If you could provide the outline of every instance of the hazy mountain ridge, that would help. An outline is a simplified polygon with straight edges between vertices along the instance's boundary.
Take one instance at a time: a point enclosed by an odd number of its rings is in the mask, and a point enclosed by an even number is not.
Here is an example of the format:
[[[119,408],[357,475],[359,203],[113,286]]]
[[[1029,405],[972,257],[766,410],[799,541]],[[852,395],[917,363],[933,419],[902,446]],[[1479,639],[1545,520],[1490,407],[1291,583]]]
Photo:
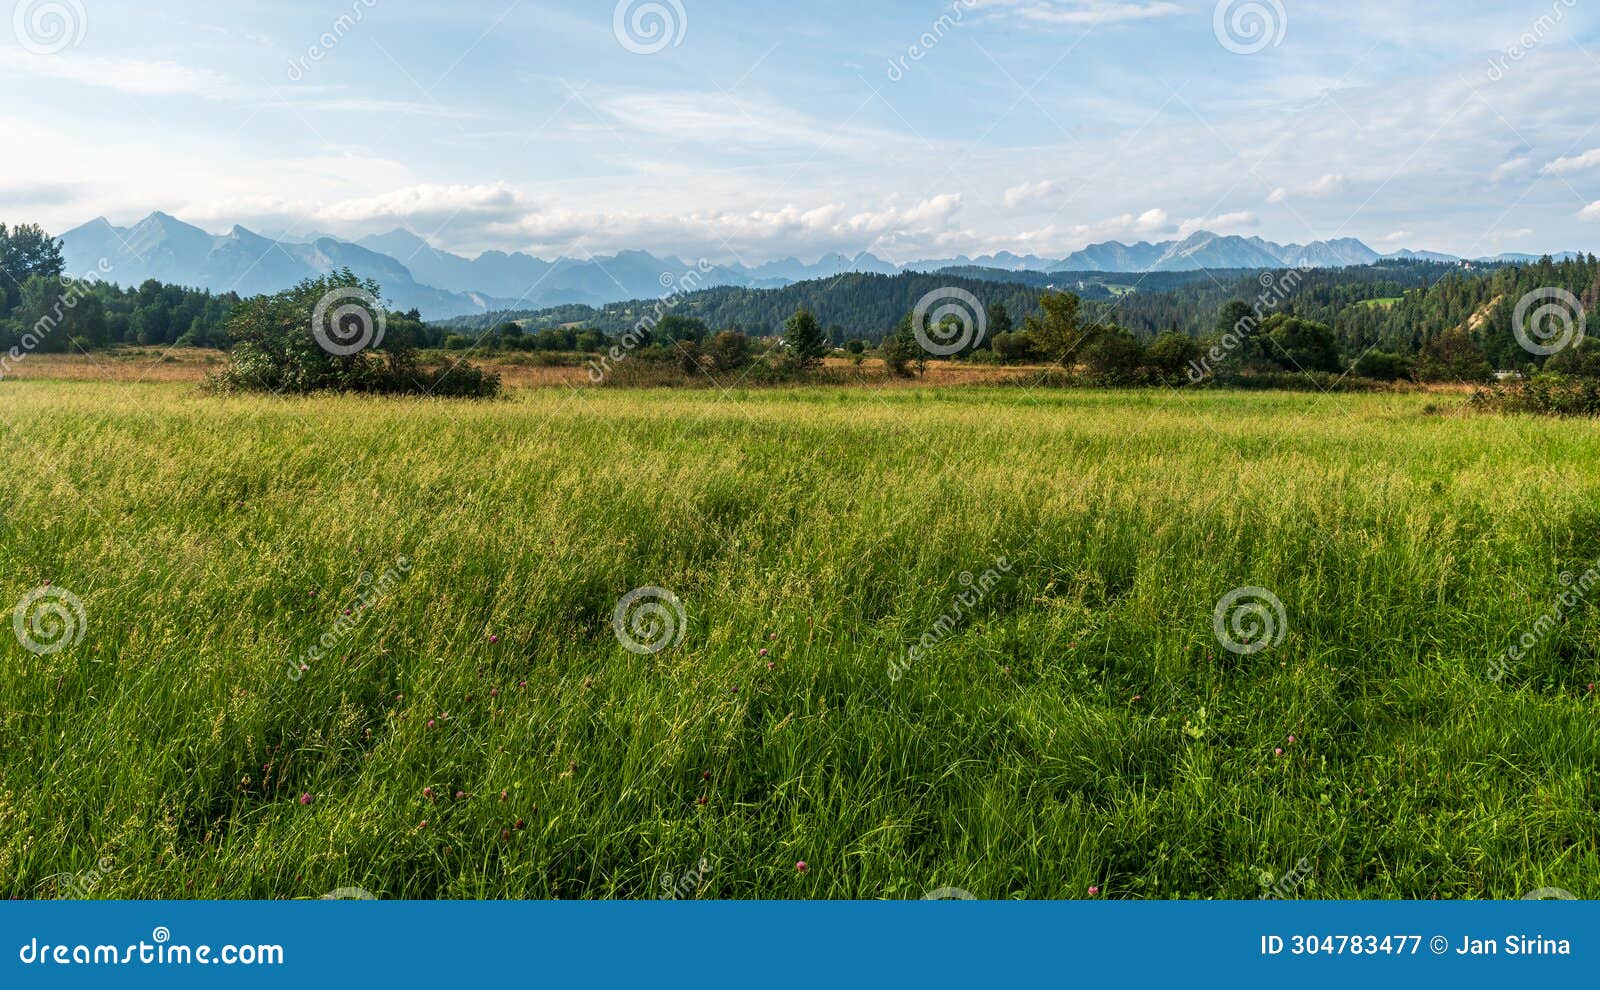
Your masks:
[[[499,310],[532,309],[571,304],[594,306],[716,286],[780,288],[800,282],[855,273],[879,274],[930,273],[952,268],[1048,273],[1063,272],[1137,273],[1292,267],[1344,268],[1392,258],[1458,261],[1451,255],[1404,250],[1382,255],[1354,237],[1285,245],[1258,238],[1197,231],[1179,240],[1126,244],[1114,240],[1090,245],[1059,260],[1005,252],[894,264],[866,252],[850,256],[835,251],[810,264],[793,257],[754,265],[699,266],[697,262],[635,250],[608,256],[546,260],[520,252],[487,251],[472,259],[436,248],[405,228],[352,241],[319,234],[306,241],[267,238],[238,225],[218,236],[157,211],[130,228],[116,228],[101,217],[61,235],[68,272],[93,271],[103,258],[110,265],[109,280],[128,285],[148,279],[244,295],[278,291],[304,279],[344,267],[380,283],[389,302],[399,309],[417,308],[427,319],[438,320]],[[1534,261],[1521,255],[1479,260]]]

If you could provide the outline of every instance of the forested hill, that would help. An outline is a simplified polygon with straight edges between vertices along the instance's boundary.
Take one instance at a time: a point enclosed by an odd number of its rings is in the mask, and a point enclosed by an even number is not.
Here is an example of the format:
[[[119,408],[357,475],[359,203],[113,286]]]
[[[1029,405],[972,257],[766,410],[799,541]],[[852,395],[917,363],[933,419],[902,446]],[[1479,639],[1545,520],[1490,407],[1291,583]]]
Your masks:
[[[1271,298],[1269,307],[1336,325],[1340,313],[1359,307],[1349,320],[1351,336],[1394,335],[1387,331],[1387,308],[1405,293],[1448,281],[1479,282],[1496,268],[1421,261],[1386,261],[1368,266],[1304,271],[1271,270],[1271,281],[1288,286],[1283,298],[1275,298],[1262,286],[1267,269],[1142,273],[1044,273],[965,268],[922,274],[848,274],[771,289],[716,287],[668,300],[640,300],[597,308],[573,306],[460,318],[444,325],[471,333],[513,319],[529,328],[579,324],[613,335],[625,332],[642,317],[667,313],[701,320],[716,329],[733,328],[755,335],[774,334],[798,307],[812,310],[836,342],[855,337],[877,342],[930,291],[951,286],[968,290],[986,306],[1002,303],[1017,323],[1036,312],[1038,296],[1047,291],[1073,292],[1085,301],[1085,318],[1120,324],[1146,340],[1174,328],[1197,338],[1213,331],[1218,310],[1229,300]]]
[[[662,304],[654,299],[612,304],[602,308],[575,306],[459,318],[444,325],[461,330],[480,330],[510,320],[522,321],[528,329],[578,323],[614,335],[630,329],[641,317],[654,313],[658,307],[675,315],[699,319],[715,329],[734,328],[758,336],[775,333],[798,308],[808,308],[837,340],[862,338],[876,342],[917,305],[918,299],[937,289],[952,287],[968,290],[987,307],[1002,303],[1017,322],[1036,310],[1038,296],[1045,291],[1071,291],[1087,301],[1109,302],[1129,292],[1172,287],[1209,279],[1205,272],[1117,273],[1039,273],[970,268],[894,275],[850,273],[767,290],[725,286],[689,293]],[[1231,282],[1248,272],[1222,272]]]

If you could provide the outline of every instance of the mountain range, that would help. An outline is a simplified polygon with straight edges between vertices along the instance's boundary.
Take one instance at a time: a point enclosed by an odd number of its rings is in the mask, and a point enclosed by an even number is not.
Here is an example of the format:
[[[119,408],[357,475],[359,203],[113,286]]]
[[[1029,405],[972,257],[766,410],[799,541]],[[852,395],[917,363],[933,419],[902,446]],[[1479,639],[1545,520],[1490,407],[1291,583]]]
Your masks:
[[[1061,259],[1000,253],[893,264],[869,254],[828,254],[809,264],[792,257],[756,265],[705,266],[643,251],[624,251],[611,256],[546,260],[526,254],[491,251],[469,258],[438,249],[411,231],[400,229],[351,241],[324,234],[301,240],[267,238],[237,225],[219,236],[157,211],[130,227],[116,227],[101,217],[61,235],[67,272],[93,271],[105,261],[107,280],[133,286],[148,279],[246,296],[281,290],[301,280],[345,268],[379,283],[390,306],[403,310],[415,308],[432,321],[509,309],[534,309],[575,303],[596,306],[633,299],[658,297],[678,286],[685,290],[725,286],[766,289],[853,272],[885,274],[940,271],[947,268],[1046,272],[1139,272],[1367,265],[1383,259],[1458,261],[1454,256],[1408,250],[1382,255],[1353,237],[1286,245],[1264,240],[1199,231],[1176,241],[1092,244]],[[1478,261],[1526,261],[1530,256],[1508,255]]]

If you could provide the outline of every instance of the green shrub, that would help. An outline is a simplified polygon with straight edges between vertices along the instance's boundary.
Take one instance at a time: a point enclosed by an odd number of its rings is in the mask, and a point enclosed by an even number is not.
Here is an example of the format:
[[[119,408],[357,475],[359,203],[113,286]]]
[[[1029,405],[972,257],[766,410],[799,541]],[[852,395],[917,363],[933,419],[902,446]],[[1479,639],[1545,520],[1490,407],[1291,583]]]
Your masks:
[[[324,391],[490,397],[500,394],[499,376],[459,362],[437,371],[419,366],[415,342],[423,329],[417,320],[385,311],[379,303],[379,286],[346,270],[320,278],[307,280],[284,292],[247,299],[232,310],[227,327],[233,342],[227,367],[207,381],[214,390],[298,393]]]

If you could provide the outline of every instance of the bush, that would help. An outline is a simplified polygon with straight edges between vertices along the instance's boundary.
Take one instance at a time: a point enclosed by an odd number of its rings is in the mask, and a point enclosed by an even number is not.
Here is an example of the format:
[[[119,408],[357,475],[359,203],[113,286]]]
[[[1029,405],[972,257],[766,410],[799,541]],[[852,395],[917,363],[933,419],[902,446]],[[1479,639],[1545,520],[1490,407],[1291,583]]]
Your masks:
[[[750,362],[751,348],[750,338],[744,334],[734,331],[721,331],[706,345],[706,353],[710,360],[713,370],[719,372],[730,372],[744,367]]]
[[[1352,369],[1354,374],[1361,377],[1379,381],[1398,381],[1410,379],[1412,373],[1412,365],[1410,360],[1399,355],[1380,351],[1370,351],[1359,358]]]
[[[1198,360],[1200,353],[1199,345],[1185,333],[1169,331],[1160,335],[1145,351],[1144,358],[1145,366],[1155,378],[1168,382],[1177,382],[1186,378],[1190,364]]]
[[[414,343],[423,330],[419,321],[397,314],[388,314],[377,302],[380,287],[346,270],[317,279],[307,279],[288,291],[247,299],[232,310],[226,327],[234,342],[227,367],[207,381],[212,389],[288,393],[325,391],[489,397],[500,394],[499,376],[459,363],[437,371],[420,367]],[[323,326],[313,323],[321,315]]]
[[[1551,374],[1557,374],[1575,378],[1600,379],[1600,343],[1586,337],[1580,339],[1573,345],[1549,357],[1544,366],[1544,371]]]
[[[1481,349],[1464,328],[1458,326],[1444,331],[1436,336],[1426,344],[1415,366],[1415,380],[1426,382],[1484,382],[1493,376],[1493,369]]]
[[[1541,375],[1531,380],[1497,385],[1477,390],[1468,404],[1479,411],[1562,416],[1600,416],[1600,378],[1572,378],[1554,375]]]

